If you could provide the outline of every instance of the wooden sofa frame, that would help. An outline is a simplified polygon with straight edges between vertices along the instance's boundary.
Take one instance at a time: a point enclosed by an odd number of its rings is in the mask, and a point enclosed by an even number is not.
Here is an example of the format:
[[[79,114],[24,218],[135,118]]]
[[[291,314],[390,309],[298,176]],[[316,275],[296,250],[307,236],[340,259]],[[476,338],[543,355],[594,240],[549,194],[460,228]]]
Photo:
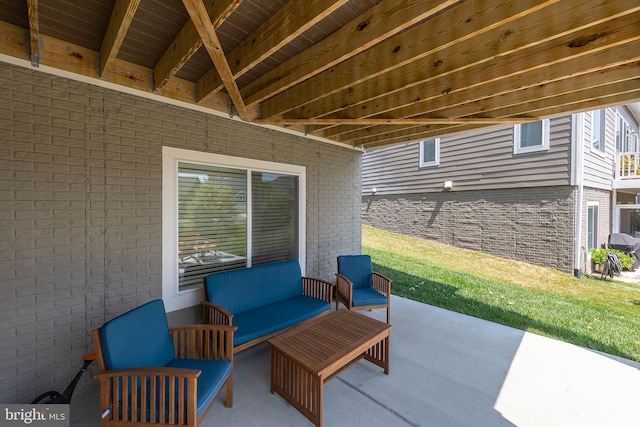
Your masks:
[[[209,297],[207,293],[207,289],[206,282],[203,281],[205,294],[205,301],[202,302],[203,312],[203,321],[207,324],[233,326],[233,314],[222,307],[208,301]],[[330,308],[333,302],[334,284],[325,280],[302,276],[303,295],[305,295],[323,300],[329,303]],[[262,336],[234,347],[234,352],[236,353],[270,339],[295,327],[328,314],[332,311],[329,310],[298,323],[269,334]]]

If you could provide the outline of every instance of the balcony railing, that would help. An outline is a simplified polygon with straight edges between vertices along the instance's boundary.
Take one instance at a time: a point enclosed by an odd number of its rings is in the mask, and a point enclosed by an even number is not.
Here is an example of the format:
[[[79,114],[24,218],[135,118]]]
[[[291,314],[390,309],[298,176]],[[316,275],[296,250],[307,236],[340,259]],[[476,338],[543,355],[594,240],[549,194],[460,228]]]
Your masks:
[[[640,152],[620,152],[617,156],[617,161],[616,174],[615,179],[640,179]]]

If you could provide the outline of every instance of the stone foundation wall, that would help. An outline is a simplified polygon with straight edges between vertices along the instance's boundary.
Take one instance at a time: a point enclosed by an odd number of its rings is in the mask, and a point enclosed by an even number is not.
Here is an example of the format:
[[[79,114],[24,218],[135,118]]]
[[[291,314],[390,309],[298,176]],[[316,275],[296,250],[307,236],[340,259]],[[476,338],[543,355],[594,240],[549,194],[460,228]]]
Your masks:
[[[387,196],[383,195],[363,196],[362,212],[363,224],[389,231],[431,240],[460,247],[573,273],[573,261],[575,193],[574,187],[560,186],[521,189],[431,193]]]

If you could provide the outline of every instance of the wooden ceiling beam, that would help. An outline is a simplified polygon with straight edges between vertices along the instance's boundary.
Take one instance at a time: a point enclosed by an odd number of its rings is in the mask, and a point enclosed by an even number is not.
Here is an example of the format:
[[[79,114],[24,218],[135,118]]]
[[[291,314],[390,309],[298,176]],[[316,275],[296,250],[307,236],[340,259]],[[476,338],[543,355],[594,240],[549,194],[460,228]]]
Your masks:
[[[376,111],[379,105],[391,105],[386,102],[403,102],[407,105],[426,101],[422,84],[438,78],[444,82],[438,91],[438,95],[448,93],[456,89],[449,81],[457,81],[464,85],[465,74],[460,75],[457,80],[447,76],[487,62],[489,67],[504,56],[521,51],[522,63],[526,65],[542,64],[548,55],[540,49],[530,50],[542,43],[547,42],[546,46],[554,46],[549,40],[575,32],[578,38],[584,35],[581,30],[587,31],[594,21],[602,25],[596,27],[601,30],[615,32],[618,24],[614,21],[605,27],[606,22],[629,13],[639,10],[637,5],[607,4],[603,6],[601,1],[591,1],[582,8],[579,3],[563,2],[487,33],[479,35],[471,40],[450,47],[436,54],[377,78],[374,85],[372,81],[350,87],[330,97],[290,112],[287,117],[321,117],[336,111],[338,115],[360,114]],[[558,21],[549,19],[549,16],[572,16],[570,20],[565,19]],[[575,10],[589,10],[588,14],[575,15]],[[537,58],[525,52],[537,52]],[[565,36],[568,44],[575,41]],[[475,67],[481,74],[484,67]],[[631,34],[638,31],[629,27]],[[602,32],[597,34],[601,36],[608,33]],[[590,35],[596,34],[596,29]]]
[[[502,108],[495,108],[492,113],[497,116],[516,114],[525,110],[529,112],[534,112],[538,114],[550,114],[541,112],[545,110],[556,113],[566,111],[566,107],[587,102],[595,108],[599,108],[598,100],[606,98],[608,96],[624,96],[630,93],[636,93],[640,88],[640,74],[633,78],[614,82],[608,82],[601,85],[588,87],[582,90],[569,90],[565,93],[559,92],[554,96],[536,95],[536,99],[520,104],[508,105]],[[593,77],[592,75],[588,75],[584,78]]]
[[[366,149],[371,149],[379,147],[406,143],[410,141],[415,141],[476,131],[484,127],[480,125],[454,125],[450,126],[443,126],[439,129],[435,129],[427,132],[418,132],[410,130],[401,135],[398,134],[390,135],[384,140],[374,138],[370,141],[362,140],[359,143],[353,142],[349,145],[355,146],[359,146]],[[622,94],[610,94],[598,99],[592,99],[588,100],[568,106],[563,106],[553,110],[549,117],[610,107],[635,102],[640,98],[640,89]]]
[[[27,4],[29,27],[29,54],[32,66],[39,67],[40,59],[41,56],[40,47],[39,13],[38,0],[27,0]]]
[[[565,78],[577,74],[591,72],[635,61],[636,53],[630,48],[636,45],[640,35],[637,30],[636,13],[619,19],[626,24],[621,27],[604,23],[585,33],[569,34],[559,40],[554,40],[508,56],[501,56],[488,63],[475,66],[427,80],[414,87],[382,97],[375,97],[371,100],[329,115],[323,118],[356,118],[380,116],[382,118],[406,118],[428,113],[443,107],[449,107],[518,89],[525,86],[531,86]],[[579,47],[569,47],[577,37],[586,34],[604,34]],[[327,136],[336,135],[337,130],[326,131]]]
[[[368,50],[300,83],[290,90],[283,92],[263,101],[261,105],[262,118],[274,117],[300,107],[310,102],[324,98],[343,90],[350,94],[349,89],[359,84],[418,61],[421,69],[428,69],[433,60],[429,57],[462,42],[472,43],[476,48],[472,53],[487,55],[487,43],[490,50],[489,55],[495,53],[496,38],[494,34],[503,32],[501,27],[511,23],[516,26],[524,15],[532,13],[558,1],[531,0],[515,2],[505,0],[495,3],[482,0],[471,0],[453,7],[444,14],[437,15],[428,21],[429,32],[421,26],[412,28],[375,46]],[[449,68],[451,65],[447,57],[447,65],[441,60],[435,60],[439,68]],[[490,32],[490,36],[479,39],[481,35]],[[581,0],[572,0],[568,3],[579,4]]]
[[[637,81],[627,81],[604,87],[596,91],[589,90],[581,94],[571,94],[572,100],[565,100],[554,107],[549,107],[543,103],[535,105],[533,109],[544,113],[541,117],[552,117],[582,111],[588,111],[637,101],[640,97],[640,89]],[[399,129],[386,133],[383,138],[376,136],[347,141],[354,146],[363,146],[368,149],[382,145],[397,144],[466,132],[477,130],[487,126],[467,124],[465,125],[445,125],[426,130],[422,127],[408,127],[404,129]],[[526,105],[524,109],[531,110]]]
[[[515,110],[509,114],[495,114],[495,111],[513,105],[524,105],[528,103],[538,101],[540,97],[555,98],[562,94],[580,91],[587,91],[592,87],[597,87],[613,82],[625,81],[635,78],[633,73],[638,71],[639,53],[633,52],[633,57],[629,62],[616,65],[607,70],[596,67],[586,71],[582,71],[574,75],[565,75],[555,80],[552,74],[549,79],[538,84],[525,85],[517,87],[509,85],[509,89],[499,90],[495,93],[489,93],[482,87],[473,88],[468,91],[457,94],[459,98],[446,105],[442,102],[436,102],[437,106],[426,108],[430,103],[425,104],[422,110],[411,108],[406,109],[407,117],[421,117],[429,115],[471,116],[475,114],[487,117],[501,117],[505,115],[527,115],[527,110]],[[356,139],[362,136],[382,135],[387,131],[382,127],[375,128],[336,126],[322,131],[323,136],[329,138]],[[538,70],[539,78],[544,78],[545,70]],[[572,64],[563,64],[566,68],[570,68]],[[608,73],[609,70],[615,70],[621,68],[615,72]]]
[[[202,0],[183,0],[183,3],[189,14],[202,41],[210,56],[239,115],[243,120],[251,122],[252,118],[239,90],[226,58],[224,52]]]
[[[111,69],[137,10],[141,0],[116,0],[104,38],[100,50],[100,65],[99,74],[102,79],[108,79]]]
[[[529,87],[469,103],[465,103],[455,108],[447,108],[435,113],[446,114],[452,117],[471,118],[477,116],[497,118],[519,116],[530,114],[535,117],[540,114],[538,106],[535,113],[529,112],[534,106],[541,105],[551,108],[556,108],[564,102],[571,103],[577,102],[576,97],[589,97],[594,93],[602,93],[602,87],[609,87],[613,84],[626,85],[638,85],[638,76],[640,76],[640,61],[608,69],[580,75],[546,84]],[[394,127],[387,125],[355,130],[330,137],[353,141],[363,138],[368,138],[394,131]],[[615,92],[620,92],[618,87]]]
[[[442,117],[424,118],[418,117],[414,118],[394,119],[379,119],[375,118],[351,119],[255,119],[254,122],[261,124],[269,124],[282,126],[299,125],[330,125],[335,124],[365,126],[392,125],[390,126],[407,125],[440,124],[461,124],[459,123],[490,124],[519,123],[526,121],[534,121],[540,119],[537,117],[522,116],[517,118],[507,117],[503,118],[481,117],[458,117],[450,118]]]
[[[453,46],[423,60],[378,77],[375,81],[367,81],[287,113],[288,118],[339,117],[362,117],[416,104],[460,90],[473,84],[484,85],[509,76],[517,77],[528,70],[551,66],[576,56],[619,43],[623,43],[640,35],[637,29],[639,5],[634,13],[608,20],[608,8],[593,7],[594,15],[585,14],[568,21],[563,29],[560,22],[549,21],[547,13],[530,15],[531,22],[516,27],[506,26],[472,40]],[[593,15],[601,17],[598,25],[589,26]],[[544,38],[544,34],[555,34],[557,30],[562,37]],[[576,30],[572,22],[577,22],[581,25]],[[576,40],[587,40],[581,46]],[[628,7],[618,13],[626,13]],[[434,64],[425,68],[424,64]]]
[[[347,2],[349,0],[292,0],[279,9],[267,22],[262,25],[248,37],[236,48],[227,54],[228,61],[232,72],[236,79],[290,42],[321,21]],[[223,85],[218,73],[210,70],[198,81],[198,101],[205,99],[210,94],[221,90]]]
[[[202,45],[202,41],[194,25],[192,20],[189,19],[160,59],[154,68],[154,87],[156,92],[162,89],[169,81],[200,48]],[[217,29],[231,13],[233,13],[243,0],[225,0],[223,1],[208,1],[206,7],[208,15],[212,22],[213,28]]]
[[[345,25],[339,30],[264,75],[244,88],[243,92],[248,104],[253,105],[279,93],[345,60],[358,54],[388,38],[405,30],[419,22],[457,3],[459,0],[438,1],[434,0],[397,0],[395,1],[384,1],[373,7],[363,14]]]

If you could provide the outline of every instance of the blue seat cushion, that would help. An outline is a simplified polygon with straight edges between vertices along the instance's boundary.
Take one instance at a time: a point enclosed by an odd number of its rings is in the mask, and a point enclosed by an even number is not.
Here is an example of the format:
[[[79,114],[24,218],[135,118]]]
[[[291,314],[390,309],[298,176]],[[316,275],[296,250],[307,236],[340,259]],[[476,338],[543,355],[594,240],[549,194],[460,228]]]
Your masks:
[[[338,272],[351,281],[354,289],[367,288],[372,288],[372,276],[373,268],[371,259],[369,255],[345,255],[338,257]]]
[[[361,306],[380,305],[386,305],[388,302],[386,296],[372,288],[360,289],[355,289],[355,287],[352,291],[352,305],[355,307]]]
[[[223,307],[234,315],[248,311],[279,301],[303,295],[303,290],[300,265],[297,261],[291,260],[252,267],[215,273],[210,275],[205,278],[208,301]]]
[[[163,301],[159,299],[145,304],[119,316],[104,324],[100,329],[100,340],[107,370],[137,367],[153,367],[166,366],[175,356],[175,350],[169,332],[167,319]]]
[[[234,345],[236,346],[277,331],[305,320],[329,310],[331,308],[328,302],[304,295],[300,295],[295,297],[276,302],[253,310],[234,315],[232,323],[238,328],[234,335]]]
[[[197,381],[197,416],[199,417],[213,399],[231,373],[232,369],[232,362],[224,360],[186,359],[173,359],[166,367],[193,369],[200,370],[201,373]]]

